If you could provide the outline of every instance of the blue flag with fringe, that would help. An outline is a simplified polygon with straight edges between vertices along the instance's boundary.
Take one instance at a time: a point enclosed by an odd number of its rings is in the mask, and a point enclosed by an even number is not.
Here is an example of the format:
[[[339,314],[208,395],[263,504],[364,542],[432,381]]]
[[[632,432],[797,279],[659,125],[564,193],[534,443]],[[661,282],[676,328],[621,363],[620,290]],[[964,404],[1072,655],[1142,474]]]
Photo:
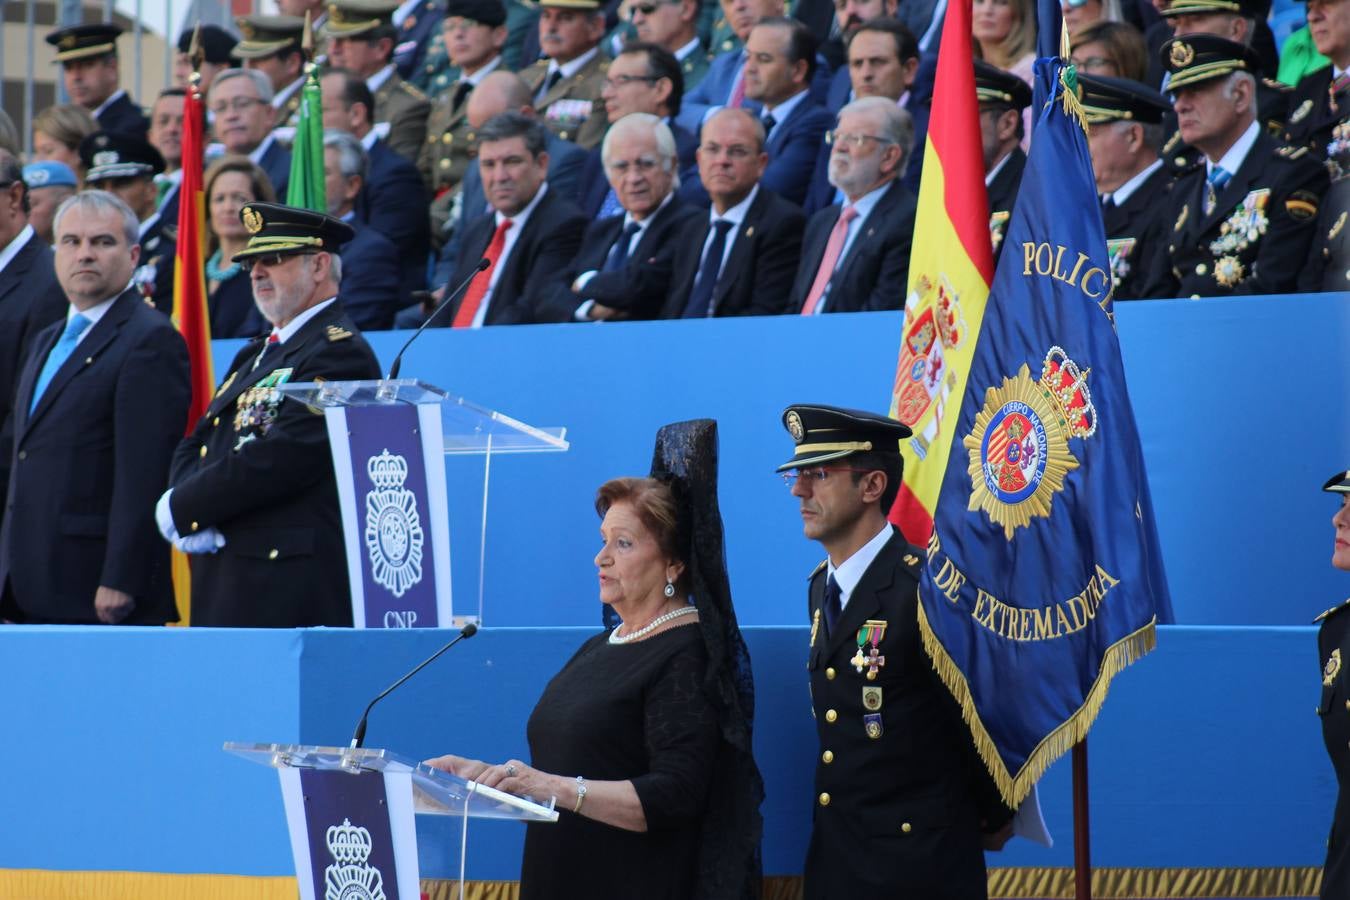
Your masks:
[[[944,681],[960,703],[980,755],[1009,805],[1016,807],[1051,763],[1087,735],[1115,674],[1153,648],[1156,622],[1171,622],[1171,605],[1159,549],[1141,447],[1128,392],[1112,310],[1111,271],[1073,69],[1056,58],[1041,58],[1035,63],[1036,128],[978,339],[955,437],[959,439],[944,475],[920,589],[920,625],[926,647]]]

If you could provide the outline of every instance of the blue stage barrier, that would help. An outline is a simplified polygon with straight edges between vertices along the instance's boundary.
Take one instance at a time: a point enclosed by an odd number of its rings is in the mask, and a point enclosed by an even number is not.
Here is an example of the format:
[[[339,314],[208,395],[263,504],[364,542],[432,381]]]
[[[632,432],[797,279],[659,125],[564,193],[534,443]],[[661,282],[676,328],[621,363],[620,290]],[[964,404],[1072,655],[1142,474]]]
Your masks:
[[[592,555],[599,546],[593,491],[610,476],[647,473],[656,428],[679,418],[711,417],[720,421],[721,493],[732,587],[743,625],[798,625],[805,617],[805,578],[823,554],[802,536],[795,503],[772,470],[790,455],[790,441],[779,421],[781,410],[792,402],[821,402],[884,411],[894,377],[902,314],[876,313],[816,317],[791,317],[429,331],[408,352],[403,372],[535,425],[567,425],[573,448],[567,454],[500,457],[492,462],[484,617],[488,625],[588,626],[600,620]],[[1179,623],[1218,625],[1302,625],[1347,594],[1348,581],[1330,568],[1332,499],[1317,491],[1329,474],[1350,466],[1350,365],[1350,308],[1345,294],[1133,302],[1116,305],[1132,400],[1144,443],[1162,546]],[[476,612],[482,465],[478,460],[454,459],[448,465],[456,613]],[[408,335],[404,332],[368,336],[386,365]],[[223,372],[240,342],[216,345],[217,371]]]
[[[224,740],[346,744],[365,701],[450,637],[447,631],[280,631],[22,627],[0,629],[0,683],[7,685],[10,759],[0,794],[0,868],[277,875],[293,874],[278,783],[272,772],[221,751]],[[1313,628],[1224,628],[1180,626],[1160,629],[1158,650],[1119,676],[1090,740],[1093,864],[1108,867],[1276,867],[1321,865],[1336,791],[1314,711],[1321,689]],[[486,628],[375,708],[367,743],[418,758],[453,752],[495,761],[528,756],[524,724],[542,688],[593,629]],[[808,834],[816,744],[805,679],[806,628],[747,628],[757,683],[756,752],[766,780],[764,859],[767,874],[799,874]],[[1017,840],[989,859],[991,866],[1063,867],[1072,865],[1070,766],[1066,759],[1051,768],[1041,786],[1042,805],[1058,844],[1048,851]],[[512,880],[518,877],[522,826],[482,821],[469,830],[470,879]],[[458,822],[418,819],[423,877],[450,878],[458,869]]]

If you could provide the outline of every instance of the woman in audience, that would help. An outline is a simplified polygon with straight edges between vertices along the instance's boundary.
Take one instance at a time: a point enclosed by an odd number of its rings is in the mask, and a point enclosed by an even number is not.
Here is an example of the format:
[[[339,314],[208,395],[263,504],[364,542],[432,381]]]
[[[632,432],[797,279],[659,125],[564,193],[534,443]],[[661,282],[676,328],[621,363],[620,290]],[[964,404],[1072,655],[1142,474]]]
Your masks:
[[[1101,21],[1072,34],[1071,41],[1072,46],[1071,61],[1080,73],[1094,75],[1125,78],[1143,83],[1147,76],[1148,63],[1143,35],[1133,26],[1125,22]]]
[[[1322,667],[1322,694],[1319,709],[1325,743],[1338,779],[1338,795],[1328,842],[1320,896],[1323,900],[1350,897],[1350,795],[1347,791],[1347,776],[1350,770],[1350,701],[1350,673],[1343,670],[1350,657],[1350,601],[1337,606],[1317,618],[1322,622],[1318,638],[1319,662]],[[1334,534],[1332,565],[1339,570],[1350,571],[1350,471],[1339,472],[1326,482],[1322,490],[1339,495],[1339,505],[1332,519]]]
[[[1064,24],[1071,36],[1085,29],[1101,22],[1113,22],[1122,20],[1120,0],[1061,0],[1061,10]]]
[[[1036,12],[1033,0],[974,0],[972,30],[976,55],[988,63],[1015,75],[1033,87],[1033,70],[1036,46]],[[1023,135],[1020,146],[1027,151],[1032,130],[1030,104],[1023,112]]]
[[[226,155],[213,163],[204,175],[204,195],[206,200],[207,246],[208,257],[205,264],[212,338],[255,337],[265,329],[265,323],[254,304],[250,278],[240,265],[229,261],[248,244],[249,235],[239,217],[244,204],[254,201],[275,202],[275,195],[267,174],[245,155]]]
[[[620,626],[587,641],[546,687],[526,726],[533,766],[517,759],[494,765],[451,755],[430,763],[481,784],[542,800],[555,797],[562,816],[556,824],[527,825],[520,900],[627,900],[640,895],[645,900],[747,900],[759,897],[759,846],[763,785],[749,749],[754,696],[749,661],[731,603],[716,494],[716,425],[703,420],[666,426],[659,432],[651,477],[612,479],[596,492],[602,544],[597,555],[600,600],[619,614]]]
[[[83,179],[83,169],[78,147],[85,137],[98,131],[99,127],[92,115],[82,108],[73,104],[62,104],[49,107],[40,112],[33,120],[33,160],[38,161],[50,160],[65,163]]]

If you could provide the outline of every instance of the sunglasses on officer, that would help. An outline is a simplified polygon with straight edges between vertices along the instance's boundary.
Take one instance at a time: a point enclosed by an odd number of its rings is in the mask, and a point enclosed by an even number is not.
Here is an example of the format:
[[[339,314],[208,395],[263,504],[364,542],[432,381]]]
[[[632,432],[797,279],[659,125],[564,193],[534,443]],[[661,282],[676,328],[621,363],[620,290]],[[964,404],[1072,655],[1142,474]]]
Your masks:
[[[303,256],[311,256],[316,254],[305,252],[307,253],[270,253],[247,257],[239,261],[240,266],[245,272],[249,272],[256,266],[260,265],[268,269],[279,267],[288,261]]]

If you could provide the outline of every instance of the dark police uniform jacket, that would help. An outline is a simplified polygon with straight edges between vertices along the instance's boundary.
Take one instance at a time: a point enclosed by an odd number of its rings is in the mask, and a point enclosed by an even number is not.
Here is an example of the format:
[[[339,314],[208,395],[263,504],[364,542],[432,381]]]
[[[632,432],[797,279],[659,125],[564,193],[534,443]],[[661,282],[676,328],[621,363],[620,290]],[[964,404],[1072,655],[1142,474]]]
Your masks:
[[[1329,180],[1325,169],[1306,149],[1285,147],[1261,132],[1240,166],[1218,195],[1214,211],[1206,216],[1203,205],[1208,174],[1204,165],[1195,166],[1175,181],[1168,200],[1168,254],[1158,256],[1161,262],[1148,287],[1149,297],[1196,297],[1216,295],[1289,293],[1295,289],[1298,273],[1313,240],[1319,206]]]
[[[1325,744],[1336,774],[1339,790],[1328,844],[1320,896],[1325,900],[1340,900],[1350,895],[1350,796],[1345,789],[1350,779],[1350,688],[1347,682],[1350,674],[1344,671],[1344,663],[1350,660],[1350,601],[1319,616],[1321,623],[1318,640],[1320,661],[1322,665],[1322,692],[1319,710]]]
[[[1019,146],[1013,149],[986,189],[990,215],[990,230],[992,246],[996,260],[1001,250],[1003,237],[1006,233],[1027,159],[1025,152]]]
[[[172,515],[179,534],[189,535],[214,526],[227,542],[218,552],[192,555],[192,625],[250,627],[351,626],[352,618],[340,510],[324,416],[298,402],[273,395],[264,385],[271,383],[372,379],[380,377],[377,359],[338,301],[323,309],[254,368],[265,341],[260,338],[243,346],[202,419],[176,449],[170,474]]]
[[[1333,97],[1330,89],[1333,77],[1332,66],[1327,66],[1302,78],[1293,90],[1289,100],[1289,113],[1285,127],[1285,138],[1290,144],[1308,147],[1315,156],[1325,159],[1334,127],[1350,116],[1350,90],[1343,90]]]
[[[1313,241],[1305,264],[1299,272],[1298,289],[1300,293],[1350,290],[1350,177],[1343,176],[1332,183],[1321,205]]]
[[[105,131],[134,135],[143,139],[148,135],[149,121],[141,109],[123,90],[105,107],[100,111],[96,118],[101,129]]]
[[[1148,276],[1157,266],[1156,255],[1167,251],[1171,221],[1166,219],[1166,199],[1173,180],[1165,164],[1161,165],[1120,204],[1112,203],[1103,207],[1103,220],[1112,270],[1115,300],[1148,299],[1145,289]]]
[[[923,553],[894,532],[853,590],[833,633],[828,633],[823,609],[827,567],[823,564],[811,575],[808,610],[813,623],[808,662],[813,707],[821,752],[816,766],[813,831],[805,867],[805,900],[875,897],[933,900],[985,898],[988,892],[980,832],[1000,828],[1011,816],[976,756],[971,735],[962,721],[958,705],[940,681],[921,642],[917,618],[918,579]],[[858,633],[869,620],[886,622],[878,650],[884,661],[871,681],[850,662],[858,651]]]

